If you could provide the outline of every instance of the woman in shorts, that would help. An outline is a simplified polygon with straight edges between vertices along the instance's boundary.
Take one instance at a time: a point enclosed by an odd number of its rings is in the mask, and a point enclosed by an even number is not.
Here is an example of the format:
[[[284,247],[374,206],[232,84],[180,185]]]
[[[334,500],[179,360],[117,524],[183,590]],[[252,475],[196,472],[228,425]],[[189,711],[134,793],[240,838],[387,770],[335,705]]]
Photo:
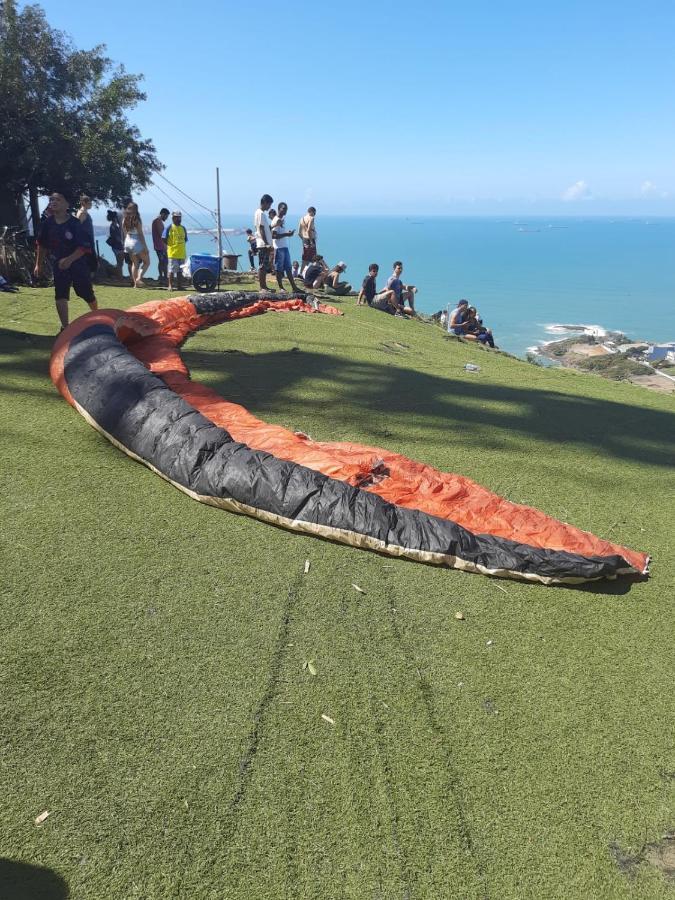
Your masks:
[[[122,222],[122,230],[124,238],[124,251],[129,254],[132,263],[131,276],[134,287],[144,287],[143,276],[148,270],[150,263],[149,252],[143,231],[142,221],[136,203],[130,202],[125,210]]]

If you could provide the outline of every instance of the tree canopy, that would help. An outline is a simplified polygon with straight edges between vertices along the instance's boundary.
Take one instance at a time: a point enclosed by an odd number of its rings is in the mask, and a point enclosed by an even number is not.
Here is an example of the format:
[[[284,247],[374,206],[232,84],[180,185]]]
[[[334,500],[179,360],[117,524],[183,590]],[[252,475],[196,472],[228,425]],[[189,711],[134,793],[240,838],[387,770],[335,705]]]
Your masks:
[[[78,50],[66,34],[50,26],[41,7],[29,4],[19,11],[14,0],[0,0],[0,105],[3,121],[0,131],[0,196],[0,225],[3,213],[27,191],[36,199],[39,192],[59,189],[74,195],[82,191],[101,202],[118,202],[149,183],[153,173],[162,168],[152,141],[142,137],[138,128],[127,119],[127,112],[146,98],[139,86],[143,76],[127,73],[122,65],[115,65],[105,54],[105,45],[99,45],[88,50]]]

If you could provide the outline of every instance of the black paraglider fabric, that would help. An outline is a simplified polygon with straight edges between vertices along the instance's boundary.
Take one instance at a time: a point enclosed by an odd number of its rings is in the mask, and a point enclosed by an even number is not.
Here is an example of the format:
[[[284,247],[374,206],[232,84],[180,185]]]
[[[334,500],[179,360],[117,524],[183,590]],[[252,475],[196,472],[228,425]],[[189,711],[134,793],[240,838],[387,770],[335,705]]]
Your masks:
[[[303,292],[247,292],[239,291],[235,292],[217,292],[205,294],[192,294],[187,297],[199,315],[209,315],[219,312],[224,312],[249,306],[263,299],[269,302],[279,302],[294,299],[306,300],[310,295]]]
[[[107,434],[173,482],[202,497],[231,500],[246,507],[280,517],[293,527],[293,522],[312,523],[318,533],[336,530],[362,536],[407,551],[451,556],[485,569],[559,578],[591,579],[614,574],[626,564],[620,556],[587,557],[563,551],[537,548],[490,535],[475,534],[446,519],[391,504],[379,497],[290,461],[282,460],[233,440],[228,432],[209,421],[130,354],[109,325],[94,324],[73,338],[66,354],[64,370],[67,386],[75,402]]]

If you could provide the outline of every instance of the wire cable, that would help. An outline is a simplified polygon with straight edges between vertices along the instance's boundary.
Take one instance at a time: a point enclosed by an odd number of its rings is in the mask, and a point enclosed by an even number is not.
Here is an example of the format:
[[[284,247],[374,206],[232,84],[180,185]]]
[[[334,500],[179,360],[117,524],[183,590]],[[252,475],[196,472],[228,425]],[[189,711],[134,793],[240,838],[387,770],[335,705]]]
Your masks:
[[[176,209],[182,205],[173,197],[169,194],[161,187],[153,181],[151,184],[165,196]],[[200,222],[186,210],[185,215],[191,219],[197,226],[201,230],[211,233],[212,229],[210,229],[202,223]]]
[[[215,217],[215,214],[213,210],[209,209],[202,204],[197,201],[181,189],[160,172],[156,173],[165,181],[177,191],[197,206],[204,210]]]

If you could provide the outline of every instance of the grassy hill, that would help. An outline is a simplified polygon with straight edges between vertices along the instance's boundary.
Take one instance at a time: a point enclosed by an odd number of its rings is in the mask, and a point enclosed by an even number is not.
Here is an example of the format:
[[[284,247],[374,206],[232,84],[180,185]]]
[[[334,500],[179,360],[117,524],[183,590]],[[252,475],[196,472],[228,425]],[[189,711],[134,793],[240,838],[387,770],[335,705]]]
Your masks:
[[[673,532],[675,406],[673,398],[568,370],[545,369],[444,338],[440,330],[342,302],[344,318],[270,314],[213,328],[190,339],[183,352],[193,376],[262,417],[322,439],[344,439],[384,446],[449,471],[460,471],[506,496],[614,540],[652,553],[651,579],[556,589],[497,580],[387,558],[301,536],[195,503],[105,441],[57,395],[46,372],[57,321],[48,289],[0,296],[0,473],[3,501],[0,607],[0,884],[11,886],[7,897],[140,898],[500,898],[658,898],[672,896],[662,837],[675,828]],[[164,294],[101,287],[101,306],[129,306]]]

